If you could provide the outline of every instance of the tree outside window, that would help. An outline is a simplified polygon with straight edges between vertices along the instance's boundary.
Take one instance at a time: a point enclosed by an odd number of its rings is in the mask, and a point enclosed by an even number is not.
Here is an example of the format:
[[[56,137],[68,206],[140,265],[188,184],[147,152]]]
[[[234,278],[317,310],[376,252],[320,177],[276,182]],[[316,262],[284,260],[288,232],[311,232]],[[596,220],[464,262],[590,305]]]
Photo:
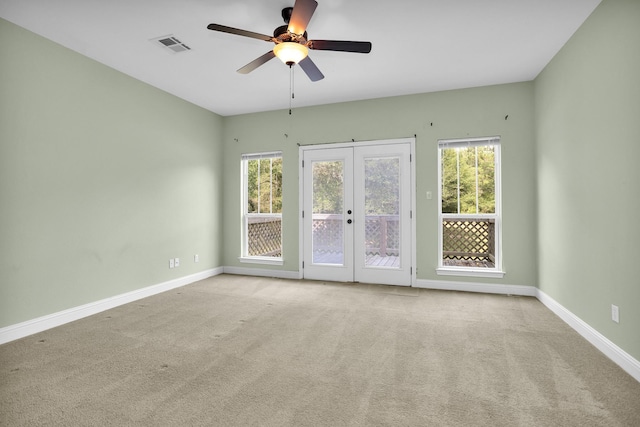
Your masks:
[[[242,160],[244,173],[243,194],[244,205],[243,220],[243,257],[250,258],[282,259],[282,158],[281,153],[258,154],[244,155]]]
[[[488,139],[476,139],[439,141],[441,207],[440,212],[440,268],[463,268],[500,269],[500,256],[499,246],[500,238],[499,163],[500,144],[499,137]]]

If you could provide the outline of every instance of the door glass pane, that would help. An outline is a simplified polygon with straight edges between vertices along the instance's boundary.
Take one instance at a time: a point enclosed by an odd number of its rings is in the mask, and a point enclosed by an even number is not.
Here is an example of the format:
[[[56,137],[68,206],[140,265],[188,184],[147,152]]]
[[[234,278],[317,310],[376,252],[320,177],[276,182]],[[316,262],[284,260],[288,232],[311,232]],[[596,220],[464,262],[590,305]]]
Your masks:
[[[312,260],[314,264],[331,264],[344,265],[343,220],[344,178],[344,166],[343,161],[315,161],[312,166],[313,199],[312,226]]]
[[[399,223],[400,205],[400,159],[396,157],[388,157],[386,158],[366,158],[364,163],[365,195],[365,246],[364,250],[365,266],[370,267],[400,268],[400,227]]]

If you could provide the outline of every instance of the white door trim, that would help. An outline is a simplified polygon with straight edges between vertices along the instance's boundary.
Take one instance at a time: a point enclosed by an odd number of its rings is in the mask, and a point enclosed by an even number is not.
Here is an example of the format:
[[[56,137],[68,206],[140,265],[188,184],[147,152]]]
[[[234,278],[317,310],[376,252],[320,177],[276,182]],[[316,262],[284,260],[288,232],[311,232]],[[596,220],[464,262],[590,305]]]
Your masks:
[[[304,171],[303,166],[304,152],[307,150],[316,150],[334,148],[341,148],[397,144],[409,144],[411,156],[410,167],[410,181],[411,217],[410,221],[412,233],[411,244],[411,286],[416,286],[417,275],[416,262],[417,264],[416,221],[416,184],[415,149],[416,137],[406,137],[393,139],[350,142],[329,143],[310,145],[303,145],[299,146],[299,158],[298,163],[299,171],[298,175],[299,181],[299,209],[298,213],[299,233],[299,278],[303,278],[304,274],[303,261],[304,263],[304,225],[302,215],[304,208]]]

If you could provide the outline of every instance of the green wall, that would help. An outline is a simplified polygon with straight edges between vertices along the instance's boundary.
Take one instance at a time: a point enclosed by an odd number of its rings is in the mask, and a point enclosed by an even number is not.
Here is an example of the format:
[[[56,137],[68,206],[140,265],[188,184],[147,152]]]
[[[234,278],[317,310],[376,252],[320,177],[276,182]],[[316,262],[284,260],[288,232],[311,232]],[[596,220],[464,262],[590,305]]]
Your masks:
[[[539,288],[635,358],[640,361],[640,278],[637,265],[640,259],[640,224],[637,219],[640,205],[640,2],[636,0],[604,0],[535,81],[538,179],[539,255]],[[620,324],[611,321],[611,303],[620,306]]]
[[[605,0],[533,83],[529,82],[295,109],[292,116],[280,111],[221,118],[1,20],[0,30],[0,132],[0,327],[220,266],[298,271],[298,145],[397,138],[416,135],[417,203],[417,278],[536,286],[634,357],[640,360],[640,311],[640,283],[634,263],[640,258],[640,227],[636,220],[639,207],[640,153],[640,4],[637,0]],[[426,200],[426,190],[437,194],[437,139],[500,135],[502,139],[504,280],[437,276],[437,200]],[[274,150],[284,151],[284,266],[240,264],[240,154]],[[620,306],[620,324],[611,321],[610,304]],[[180,256],[183,266],[170,271],[167,259]],[[196,252],[202,261],[193,263]]]
[[[113,70],[0,19],[0,155],[0,327],[10,325],[144,287],[220,266],[220,201],[222,196],[221,153],[222,118]],[[181,257],[182,267],[169,270],[168,259]],[[200,254],[200,262],[195,264],[192,257]]]
[[[418,279],[484,282],[534,286],[537,282],[536,258],[535,153],[533,110],[533,82],[494,86],[295,109],[290,117],[287,110],[225,117],[224,136],[225,204],[223,208],[224,242],[223,264],[227,266],[283,269],[287,271],[298,271],[299,256],[298,245],[298,145],[397,138],[417,135],[416,152],[417,190],[417,263]],[[437,140],[443,138],[474,137],[500,135],[502,139],[503,195],[503,246],[505,275],[503,279],[474,279],[436,275],[438,243],[437,197],[427,201],[426,191],[437,193]],[[240,215],[240,157],[242,153],[268,151],[283,150],[284,210],[283,215],[285,264],[281,268],[239,263],[241,226]]]

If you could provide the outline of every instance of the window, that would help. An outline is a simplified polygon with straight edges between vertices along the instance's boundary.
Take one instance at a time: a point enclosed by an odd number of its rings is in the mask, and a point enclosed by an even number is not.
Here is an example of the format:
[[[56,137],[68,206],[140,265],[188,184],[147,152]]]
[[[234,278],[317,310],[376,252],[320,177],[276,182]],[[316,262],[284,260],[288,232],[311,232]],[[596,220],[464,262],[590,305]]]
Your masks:
[[[475,275],[493,277],[503,277],[500,252],[501,219],[500,186],[500,139],[496,137],[458,140],[442,140],[438,141],[439,151],[439,186],[440,198],[439,221],[439,259],[438,274]]]
[[[255,262],[282,264],[282,156],[281,152],[269,153],[242,155],[243,185],[243,220],[242,253],[241,260]]]

